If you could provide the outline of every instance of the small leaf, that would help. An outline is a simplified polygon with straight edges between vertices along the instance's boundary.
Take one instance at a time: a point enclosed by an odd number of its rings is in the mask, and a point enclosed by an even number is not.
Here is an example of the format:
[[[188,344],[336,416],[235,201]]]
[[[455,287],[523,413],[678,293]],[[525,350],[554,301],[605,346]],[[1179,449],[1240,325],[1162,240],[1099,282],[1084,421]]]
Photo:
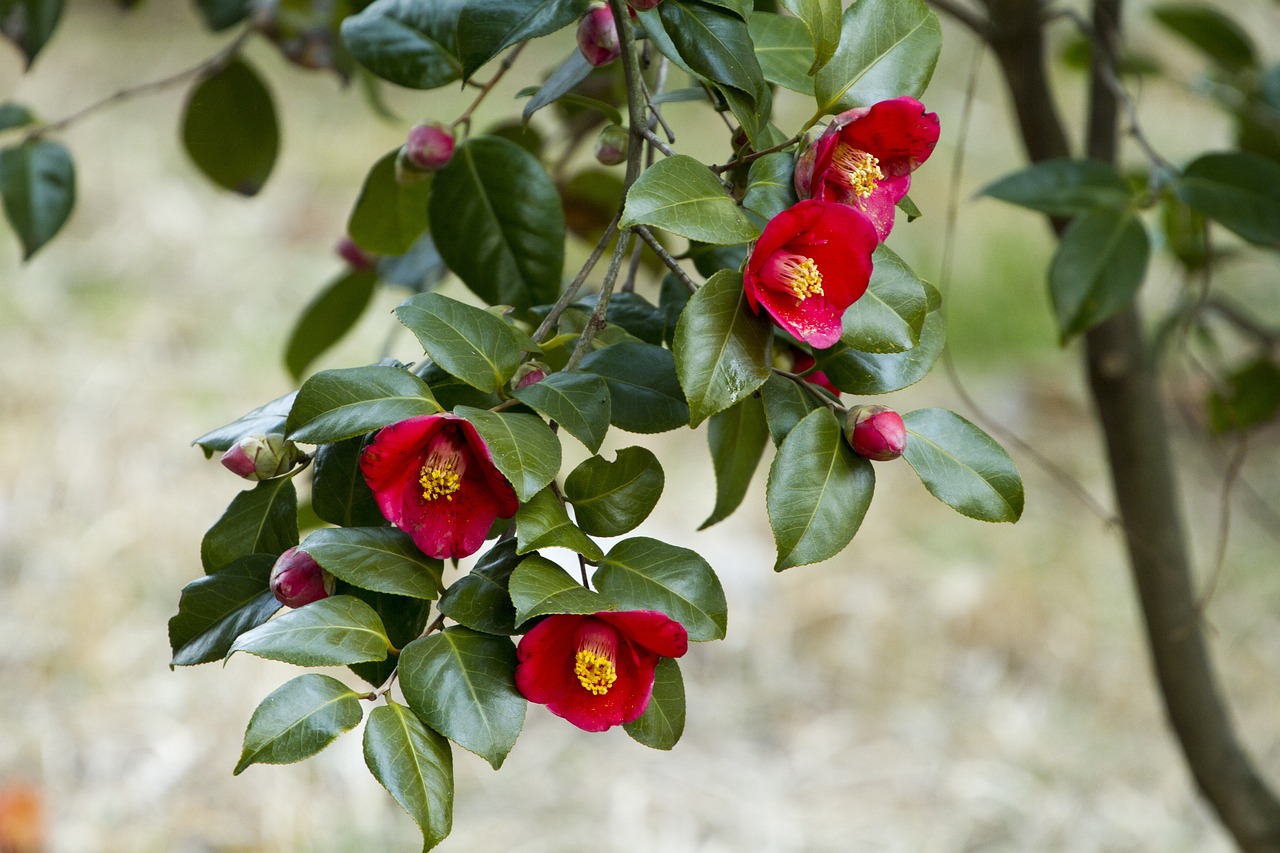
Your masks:
[[[448,741],[423,723],[406,707],[388,699],[387,704],[373,709],[366,725],[363,747],[366,764],[372,774],[419,826],[423,834],[424,850],[431,850],[451,832],[454,789],[452,753]]]
[[[0,130],[8,130],[28,126],[35,123],[37,119],[34,113],[23,105],[13,102],[6,102],[0,105]]]
[[[359,460],[366,443],[366,438],[357,437],[319,447],[316,453],[311,500],[312,507],[320,520],[344,527],[372,527],[384,525],[386,522],[360,469]]]
[[[815,91],[819,116],[900,96],[921,97],[933,73],[941,48],[941,28],[936,15],[920,0],[860,0],[844,11],[839,44],[832,58],[815,76]]]
[[[712,513],[697,529],[704,529],[728,517],[742,503],[770,435],[762,395],[755,395],[712,417],[709,423],[708,437],[716,480],[716,501]],[[775,377],[810,397],[793,383],[780,377]],[[796,417],[797,422],[808,412],[807,407]]]
[[[727,604],[722,586],[711,566],[697,552],[647,537],[635,537],[618,542],[605,557],[593,578],[596,589],[623,610],[656,610],[681,623],[693,642],[724,639],[727,623]]]
[[[182,591],[177,614],[167,623],[173,656],[171,666],[195,665],[224,658],[236,638],[241,634],[263,623],[282,607],[269,590],[268,579],[275,561],[274,555],[254,554],[237,559],[217,572],[186,585]]]
[[[621,226],[649,225],[695,240],[717,244],[735,244],[754,240],[760,233],[734,201],[717,177],[704,165],[694,158],[686,155],[676,155],[661,160],[643,172],[627,194]]]
[[[370,302],[377,284],[377,277],[372,271],[352,270],[329,283],[306,307],[295,325],[285,349],[285,364],[294,380],[300,379],[308,366],[318,357],[333,346],[354,327]]]
[[[628,447],[618,451],[614,462],[610,463],[598,456],[591,457],[576,467],[565,480],[564,495],[573,506],[579,526],[589,534],[603,536],[617,536],[632,530],[652,512],[663,490],[665,477],[657,457],[648,449],[641,447]]]
[[[396,180],[396,161],[399,149],[395,149],[381,157],[374,165],[366,177],[349,218],[347,227],[349,236],[361,248],[367,252],[386,255],[400,255],[408,251],[428,228],[428,206],[432,185],[430,174],[422,180],[402,184]]]
[[[191,444],[200,446],[204,450],[207,458],[215,451],[223,452],[227,450],[245,436],[258,434],[283,433],[287,417],[296,396],[296,391],[285,395],[254,409],[232,422],[209,432],[194,440]]]
[[[545,488],[524,503],[517,512],[515,518],[519,543],[518,553],[523,554],[547,547],[563,547],[582,555],[592,562],[598,562],[603,556],[603,550],[571,521],[563,505],[550,488]]]
[[[561,448],[559,440],[544,421],[533,415],[505,412],[493,412],[459,405],[454,411],[473,425],[488,447],[496,467],[510,482],[521,501],[527,501],[549,484],[558,472],[561,464]]]
[[[1280,368],[1266,359],[1257,359],[1225,378],[1225,387],[1211,393],[1208,399],[1209,424],[1214,433],[1223,433],[1233,430],[1246,430],[1272,420],[1280,410]]]
[[[441,409],[432,396],[430,388],[418,377],[399,367],[376,365],[371,366],[323,371],[312,376],[302,386],[290,412],[286,426],[288,437],[292,440],[316,444],[348,439],[411,417],[439,413]]]
[[[69,217],[75,204],[75,173],[73,161],[67,149],[59,143],[40,140],[32,140],[0,151],[0,192],[6,217],[22,243],[24,260],[29,259],[62,228]]]
[[[17,45],[25,57],[28,71],[36,56],[50,39],[59,23],[63,6],[63,0],[8,0],[0,5],[0,33]]]
[[[674,358],[669,350],[643,343],[621,343],[602,348],[586,356],[580,365],[582,371],[602,376],[608,385],[611,401],[611,424],[627,431],[639,433],[652,433],[668,431],[686,425],[689,420],[689,410],[676,374]]]
[[[1173,185],[1175,194],[1189,205],[1215,220],[1247,241],[1260,245],[1274,247],[1280,246],[1280,164],[1255,154],[1241,151],[1204,154],[1191,163]]]
[[[510,639],[476,632],[460,627],[451,627],[408,644],[401,655],[400,672],[401,686],[409,705],[423,722],[463,747],[487,760],[495,770],[500,768],[522,729],[527,703],[515,688],[514,671],[517,663],[515,647]]]
[[[839,343],[829,349],[816,352],[817,367],[839,388],[847,393],[861,395],[883,394],[904,388],[922,379],[932,368],[941,353],[945,338],[944,322],[938,301],[931,304],[920,333],[919,343],[915,347],[900,353],[869,353],[860,351]],[[936,291],[927,286],[931,301],[936,297]]]
[[[443,590],[441,561],[424,555],[416,548],[408,534],[393,528],[375,527],[371,528],[329,528],[312,531],[300,547],[325,569],[338,578],[361,588],[422,599],[433,599]]]
[[[1061,336],[1064,341],[1097,325],[1129,305],[1140,287],[1145,276],[1150,247],[1145,228],[1133,212],[1100,208],[1076,217],[1061,238],[1049,269],[1049,283]]]
[[[598,451],[608,429],[611,411],[609,389],[605,380],[598,375],[576,372],[555,372],[538,382],[515,390],[513,396],[549,419],[556,422],[594,453]]]
[[[245,19],[248,13],[249,0],[196,0],[196,5],[205,21],[207,27],[213,31],[220,31],[231,27]]]
[[[816,398],[792,380],[775,374],[770,377],[762,387],[761,395],[770,436],[775,446],[779,446],[791,430],[812,411],[822,405]]]
[[[841,15],[842,11],[840,0],[783,0],[782,5],[805,23],[811,36],[815,54],[815,61],[808,73],[813,74],[830,60],[835,53],[840,43],[842,23]]]
[[[902,259],[884,246],[879,244],[873,254],[873,271],[866,293],[847,310],[843,318],[842,344],[860,351],[875,353],[907,351],[917,345],[926,318],[929,298],[926,286]]]
[[[458,20],[457,44],[464,67],[464,76],[469,78],[478,69],[507,47],[523,41],[552,33],[576,21],[586,10],[585,0],[470,0],[464,5]]]
[[[261,657],[302,666],[333,666],[385,659],[390,648],[390,643],[380,619],[371,607],[355,597],[342,595],[328,597],[282,614],[237,638],[227,653],[227,658],[239,650]]]
[[[852,540],[871,502],[875,479],[870,461],[854,454],[843,438],[841,427],[832,413],[824,408],[811,413],[792,429],[779,448],[769,473],[766,497],[767,510],[777,546],[778,556],[774,568],[778,571],[827,559],[839,553]]]
[[[1124,209],[1130,204],[1131,194],[1127,181],[1109,164],[1089,159],[1058,159],[1041,162],[1002,177],[983,188],[979,194],[1052,215],[1069,216],[1101,208]]]
[[[753,49],[753,44],[746,24],[740,13],[728,13],[714,6],[692,0],[664,0],[655,10],[670,41],[683,65],[707,80],[737,90],[750,101],[753,107],[760,108],[768,104],[768,88]],[[767,119],[768,109],[760,109],[761,117]],[[641,19],[648,31],[650,25],[642,14]]]
[[[1167,3],[1152,8],[1151,13],[1158,22],[1187,41],[1228,72],[1237,72],[1258,66],[1257,52],[1248,34],[1236,21],[1219,11],[1198,4],[1184,3]]]
[[[753,12],[749,19],[749,30],[764,77],[768,82],[777,84],[804,95],[813,95],[814,82],[808,71],[815,63],[814,45],[807,27],[801,20],[767,12]]]
[[[590,75],[594,68],[586,59],[581,50],[575,48],[534,93],[522,110],[522,120],[527,123],[535,112],[567,95]]]
[[[1006,452],[986,433],[962,417],[946,410],[933,408],[906,413],[903,418],[908,434],[904,456],[931,494],[966,516],[988,522],[1015,522],[1022,514],[1024,502],[1023,484],[1016,467]]]
[[[520,364],[522,352],[536,348],[529,337],[501,318],[490,312],[435,293],[422,293],[409,298],[396,309],[397,318],[416,335],[429,357],[444,370],[482,391],[493,394],[505,386]]]
[[[534,617],[551,614],[590,614],[618,608],[608,598],[585,588],[557,564],[536,554],[528,557],[516,567],[511,576],[509,590],[515,609],[515,622],[518,627]]]
[[[655,671],[655,679],[649,706],[637,720],[623,725],[628,735],[641,744],[656,749],[671,750],[679,740],[683,732],[686,714],[685,694],[683,682],[677,660],[670,658],[660,658]]]
[[[361,721],[363,714],[358,695],[340,681],[325,675],[312,673],[297,677],[278,688],[262,701],[252,715],[245,734],[242,753],[233,775],[238,775],[252,764],[289,764],[312,757]]]
[[[453,52],[457,17],[463,4],[454,0],[447,2],[422,3],[411,0],[378,0],[359,13],[342,20],[341,34],[344,44],[358,62],[378,77],[401,86],[417,89],[433,89],[461,78],[461,62]]]
[[[207,574],[213,574],[241,557],[253,554],[266,554],[273,557],[298,544],[297,494],[290,478],[284,477],[260,482],[254,488],[238,493],[225,512],[206,533],[201,544],[201,560]]]
[[[508,635],[516,633],[515,612],[508,589],[511,574],[524,557],[517,553],[517,540],[511,538],[501,540],[476,563],[470,573],[452,583],[441,597],[438,606],[440,613],[468,628],[489,634]]]
[[[190,92],[184,109],[182,136],[185,148],[198,168],[215,184],[245,196],[255,196],[265,183],[273,168],[279,150],[279,131],[272,97],[255,70],[244,59],[234,58],[220,69],[202,78]]]
[[[752,162],[748,175],[748,187],[742,203],[744,208],[758,215],[762,220],[767,221],[798,202],[793,183],[794,167],[794,155],[788,152],[777,152],[760,158]]]

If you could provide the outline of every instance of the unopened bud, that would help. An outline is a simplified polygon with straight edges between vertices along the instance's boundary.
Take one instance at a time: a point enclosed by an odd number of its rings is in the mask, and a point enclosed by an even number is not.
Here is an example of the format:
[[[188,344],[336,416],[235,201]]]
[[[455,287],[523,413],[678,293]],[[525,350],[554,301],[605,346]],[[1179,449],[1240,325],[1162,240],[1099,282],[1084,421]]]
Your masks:
[[[602,129],[597,138],[595,146],[595,154],[597,161],[606,166],[618,165],[627,159],[629,143],[629,132],[618,124],[609,124]]]
[[[418,124],[410,130],[404,148],[405,158],[419,170],[431,172],[443,168],[452,158],[455,145],[455,138],[448,126],[440,123]]]
[[[338,242],[335,248],[337,253],[352,269],[364,271],[371,270],[376,266],[376,257],[366,252],[360,247],[348,236],[344,236]]]
[[[851,411],[846,422],[845,433],[848,442],[856,454],[875,461],[889,461],[901,457],[906,444],[907,438],[904,422],[898,413],[886,407],[878,405],[861,406]]]
[[[402,186],[411,186],[430,179],[433,173],[422,169],[417,166],[409,159],[406,146],[402,146],[397,153],[394,165],[394,176],[397,183]]]
[[[517,370],[511,381],[512,389],[519,389],[535,384],[543,380],[549,372],[549,367],[541,362],[533,361],[521,365]]]
[[[267,480],[287,474],[305,458],[305,454],[291,441],[286,440],[281,433],[245,436],[223,454],[220,460],[224,467],[241,477],[253,481]]]
[[[322,568],[309,554],[295,546],[285,551],[277,560],[272,569],[269,580],[270,591],[280,603],[292,608],[297,608],[325,598],[334,592],[335,578]]]
[[[580,20],[577,32],[577,41],[582,54],[592,66],[603,66],[620,57],[621,49],[616,24],[611,11],[607,6],[598,5],[592,7]]]

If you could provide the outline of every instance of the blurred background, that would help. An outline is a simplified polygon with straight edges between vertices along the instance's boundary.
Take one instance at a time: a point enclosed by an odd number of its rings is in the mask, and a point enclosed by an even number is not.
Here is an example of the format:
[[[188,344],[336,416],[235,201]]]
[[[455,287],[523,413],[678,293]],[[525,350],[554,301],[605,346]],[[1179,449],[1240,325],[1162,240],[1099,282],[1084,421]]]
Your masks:
[[[714,483],[702,429],[649,438],[614,432],[607,447],[647,444],[666,466],[668,492],[638,532],[699,550],[716,566],[730,601],[728,640],[694,647],[682,663],[690,710],[683,740],[669,755],[642,748],[620,730],[589,736],[535,705],[502,772],[457,749],[454,830],[443,851],[1226,851],[1232,848],[1196,795],[1160,710],[1111,507],[1098,437],[1080,379],[1078,346],[1058,348],[1044,285],[1050,232],[1034,215],[975,197],[976,190],[1020,161],[993,61],[981,62],[971,105],[964,93],[976,56],[970,37],[947,23],[942,62],[924,102],[942,116],[943,140],[912,186],[925,218],[896,228],[889,245],[944,290],[955,371],[979,408],[968,407],[944,369],[884,402],[902,411],[936,404],[1014,432],[1062,470],[1052,474],[1012,447],[1027,484],[1027,514],[1013,527],[968,521],[932,499],[904,463],[878,465],[878,496],[852,546],[830,562],[774,575],[761,471],[742,509],[717,527],[694,532],[713,505]],[[365,769],[356,732],[300,766],[255,766],[232,778],[249,714],[296,669],[251,657],[170,672],[166,627],[182,586],[200,575],[199,540],[243,484],[188,444],[193,438],[294,387],[280,354],[303,304],[344,267],[333,251],[367,168],[421,118],[452,119],[467,103],[456,91],[386,93],[399,122],[374,117],[357,88],[289,65],[266,44],[247,49],[274,89],[283,131],[282,157],[261,195],[249,201],[212,188],[185,158],[177,134],[185,86],[128,100],[85,118],[62,135],[78,164],[78,206],[64,233],[25,266],[7,230],[0,245],[0,850],[29,826],[50,851],[335,851],[419,849],[419,831]],[[1207,602],[1208,637],[1244,740],[1270,779],[1280,780],[1280,586],[1276,555],[1280,499],[1275,428],[1253,435],[1242,479],[1224,500],[1224,473],[1234,445],[1208,437],[1199,413],[1205,389],[1175,356],[1168,372],[1188,521]],[[0,50],[0,91],[54,120],[125,87],[188,68],[230,39],[205,34],[188,3],[152,3],[125,15],[112,2],[69,2],[61,29],[26,76],[16,50]],[[1195,92],[1198,59],[1153,33],[1134,4],[1135,42],[1175,70],[1134,85],[1141,119],[1162,154],[1174,162],[1231,139],[1229,122]],[[477,129],[517,111],[514,92],[573,49],[568,31],[539,42],[479,113]],[[382,352],[401,293],[387,291],[344,343],[315,367],[367,364]],[[723,161],[723,125],[698,105],[669,105],[679,151]],[[1280,322],[1275,261],[1244,256],[1218,274]],[[1156,313],[1179,289],[1177,271],[1155,263],[1142,297]],[[1059,67],[1069,120],[1079,115],[1084,78]],[[1280,25],[1275,3],[1236,10],[1265,33]],[[407,361],[422,353],[403,329],[390,350]],[[782,99],[779,124],[803,121],[803,105]],[[948,271],[941,250],[949,238],[957,251]],[[1231,543],[1217,560],[1224,518]],[[959,211],[948,237],[948,202]],[[585,451],[567,438],[568,459]]]

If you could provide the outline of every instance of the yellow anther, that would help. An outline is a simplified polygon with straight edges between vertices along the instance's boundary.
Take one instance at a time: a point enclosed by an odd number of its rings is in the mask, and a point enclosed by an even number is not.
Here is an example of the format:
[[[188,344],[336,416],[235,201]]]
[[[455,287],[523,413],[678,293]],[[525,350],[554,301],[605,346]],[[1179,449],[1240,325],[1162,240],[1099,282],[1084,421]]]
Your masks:
[[[792,256],[781,261],[778,266],[778,270],[787,286],[796,297],[798,302],[815,295],[823,295],[822,275],[815,261],[811,258],[803,256]]]
[[[442,460],[432,458],[421,468],[419,481],[423,489],[423,500],[430,501],[442,497],[449,501],[453,500],[452,495],[461,487],[461,476],[457,470],[456,457]]]
[[[847,144],[838,144],[831,163],[847,178],[849,189],[856,195],[863,198],[870,196],[877,186],[877,182],[883,180],[884,176],[878,164],[878,158],[867,152],[854,148]]]
[[[574,672],[584,689],[595,695],[605,695],[617,679],[617,675],[613,662],[607,657],[598,654],[588,649],[584,649],[577,652],[575,662]]]

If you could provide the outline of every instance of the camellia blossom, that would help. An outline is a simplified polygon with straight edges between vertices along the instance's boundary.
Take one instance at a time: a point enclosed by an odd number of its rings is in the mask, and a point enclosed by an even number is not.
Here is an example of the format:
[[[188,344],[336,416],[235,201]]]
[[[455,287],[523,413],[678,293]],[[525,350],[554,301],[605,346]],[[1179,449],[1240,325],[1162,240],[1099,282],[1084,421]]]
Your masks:
[[[940,129],[937,113],[927,113],[921,102],[909,97],[899,97],[842,113],[834,118],[817,140],[805,150],[796,163],[794,182],[799,198],[845,203],[864,212],[871,219],[882,242],[893,228],[896,204],[908,193],[911,173],[930,156],[938,140]]]
[[[878,243],[875,228],[864,214],[843,204],[807,199],[783,211],[770,220],[754,247],[744,270],[744,289],[750,307],[758,314],[762,305],[777,324],[798,339],[818,348],[831,347],[842,334],[841,318],[845,310],[865,293],[872,269],[871,255]]]
[[[523,636],[517,648],[518,664],[514,675],[518,691],[529,701],[546,705],[550,711],[583,730],[597,732],[636,720],[645,712],[651,699],[656,667],[661,657],[679,658],[688,650],[688,635],[683,625],[656,611],[622,611],[580,615],[551,615],[540,622]]]
[[[419,416],[396,423],[381,429],[359,459],[361,470],[385,519],[410,535],[419,549],[428,556],[440,559],[468,556],[480,548],[495,519],[513,516],[519,504],[512,486],[496,468],[486,445],[469,422],[451,414]]]

